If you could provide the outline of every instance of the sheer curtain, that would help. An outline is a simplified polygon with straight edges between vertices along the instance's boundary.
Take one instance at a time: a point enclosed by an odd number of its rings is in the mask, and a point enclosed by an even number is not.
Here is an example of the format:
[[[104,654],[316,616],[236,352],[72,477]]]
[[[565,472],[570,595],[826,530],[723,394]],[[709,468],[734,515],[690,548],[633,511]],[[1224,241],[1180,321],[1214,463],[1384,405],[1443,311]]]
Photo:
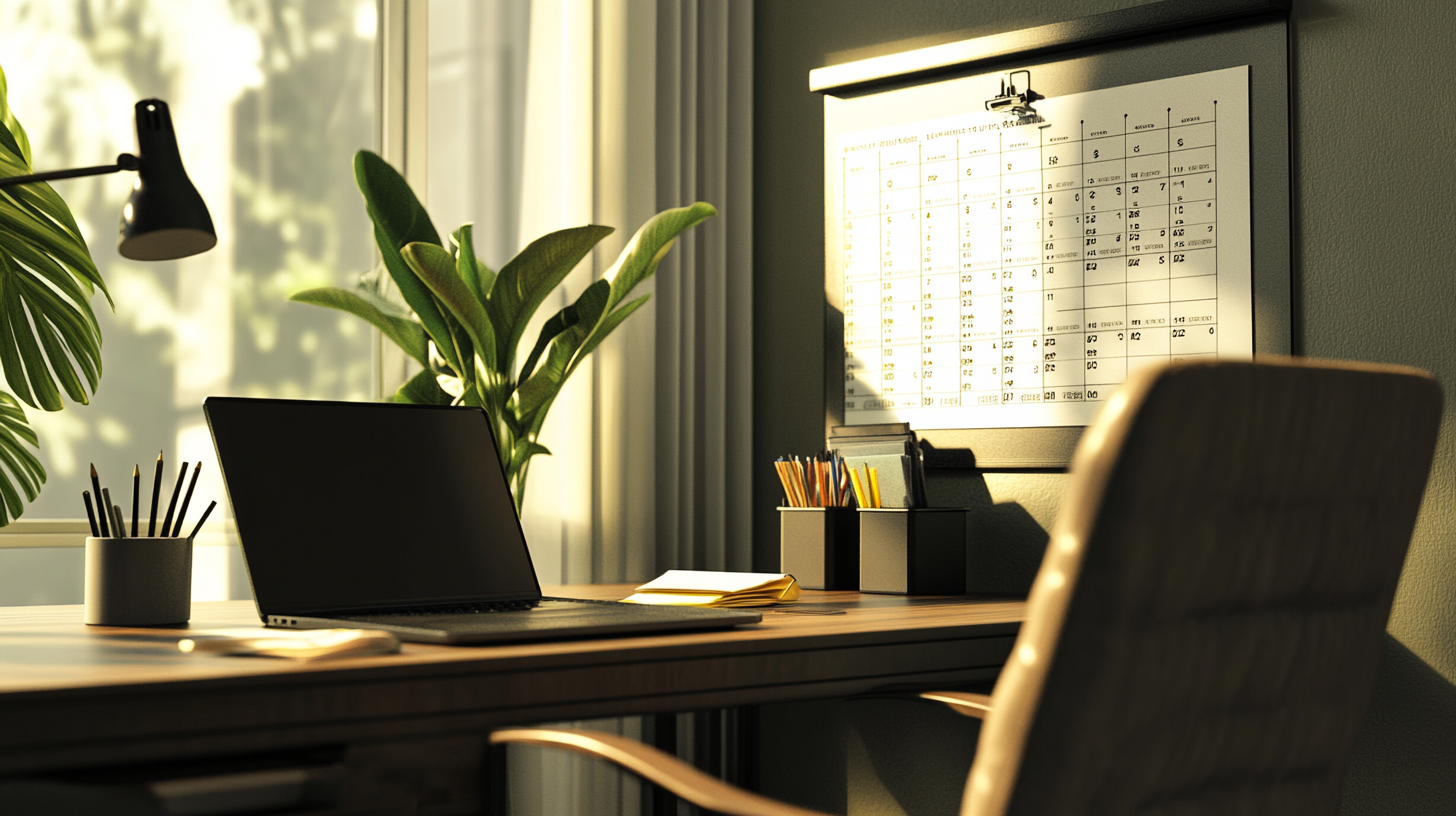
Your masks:
[[[667,568],[749,569],[751,549],[749,511],[751,288],[751,3],[740,0],[532,0],[519,244],[563,226],[594,222],[618,228],[568,280],[563,298],[540,309],[544,316],[565,305],[610,265],[637,227],[659,210],[705,199],[721,214],[681,237],[648,286],[655,296],[580,368],[552,409],[541,440],[554,454],[533,461],[524,520],[538,570],[546,582],[642,581]]]
[[[522,520],[543,583],[643,581],[668,568],[750,569],[751,295],[751,0],[532,0],[519,246],[550,230],[591,222],[618,227],[568,280],[563,297],[542,306],[542,319],[568,303],[610,266],[637,228],[658,211],[704,199],[718,208],[720,215],[682,236],[645,288],[655,295],[579,369],[553,407],[540,439],[554,454],[533,461]],[[519,814],[643,813],[640,792],[612,768],[556,753],[511,749],[512,812]],[[664,728],[682,732],[678,745],[705,745],[704,755],[723,755],[705,744],[718,738],[712,715],[595,721],[586,725],[643,739]]]

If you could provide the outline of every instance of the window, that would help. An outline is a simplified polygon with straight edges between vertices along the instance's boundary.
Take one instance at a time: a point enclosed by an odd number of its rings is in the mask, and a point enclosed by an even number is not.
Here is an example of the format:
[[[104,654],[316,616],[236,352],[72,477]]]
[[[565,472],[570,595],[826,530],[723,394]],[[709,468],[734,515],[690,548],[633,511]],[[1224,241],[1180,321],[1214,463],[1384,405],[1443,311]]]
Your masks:
[[[52,2],[36,0],[0,4],[0,63],[8,74],[10,106],[31,137],[36,170],[103,164],[121,152],[135,152],[131,106],[152,95],[169,102],[186,169],[209,206],[220,240],[213,251],[181,261],[145,264],[120,259],[115,249],[115,226],[130,183],[115,175],[54,182],[76,216],[116,303],[113,314],[99,295],[91,301],[102,323],[104,373],[93,403],[51,414],[27,408],[49,477],[41,496],[0,538],[0,604],[73,603],[81,601],[81,550],[23,546],[59,536],[72,545],[83,531],[81,498],[93,461],[117,503],[129,504],[131,467],[141,465],[145,505],[157,449],[166,450],[166,492],[182,461],[204,461],[191,513],[194,519],[212,498],[227,506],[200,403],[212,394],[347,399],[373,399],[373,334],[365,323],[342,313],[288,302],[289,294],[314,286],[350,284],[374,263],[373,236],[351,173],[353,152],[376,147],[376,39],[379,17],[374,0],[157,0]],[[196,553],[194,599],[249,596],[233,547],[206,546]]]

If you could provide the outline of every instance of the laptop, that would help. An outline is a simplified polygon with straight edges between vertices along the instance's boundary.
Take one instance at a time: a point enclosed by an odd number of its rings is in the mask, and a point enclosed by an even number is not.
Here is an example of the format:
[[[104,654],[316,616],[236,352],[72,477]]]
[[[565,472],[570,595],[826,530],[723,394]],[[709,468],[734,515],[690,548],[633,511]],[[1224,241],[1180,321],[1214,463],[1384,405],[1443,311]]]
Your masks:
[[[543,597],[485,412],[481,408],[369,403],[209,397],[203,404],[237,526],[245,564],[260,617],[267,626],[300,629],[345,627],[388,630],[406,641],[459,644],[507,642],[714,629],[760,622],[755,611],[655,606]]]

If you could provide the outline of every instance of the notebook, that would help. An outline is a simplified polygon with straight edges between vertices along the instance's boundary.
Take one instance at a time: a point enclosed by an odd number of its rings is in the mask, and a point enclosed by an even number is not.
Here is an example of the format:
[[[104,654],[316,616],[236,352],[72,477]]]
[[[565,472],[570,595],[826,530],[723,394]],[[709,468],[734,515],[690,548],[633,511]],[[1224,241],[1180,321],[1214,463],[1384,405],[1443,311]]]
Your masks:
[[[603,601],[543,597],[485,413],[481,408],[391,404],[210,397],[204,403],[260,619],[268,626],[299,629],[362,628],[387,630],[407,641],[443,643],[491,643],[724,628],[761,621],[760,613],[744,610],[644,606]]]

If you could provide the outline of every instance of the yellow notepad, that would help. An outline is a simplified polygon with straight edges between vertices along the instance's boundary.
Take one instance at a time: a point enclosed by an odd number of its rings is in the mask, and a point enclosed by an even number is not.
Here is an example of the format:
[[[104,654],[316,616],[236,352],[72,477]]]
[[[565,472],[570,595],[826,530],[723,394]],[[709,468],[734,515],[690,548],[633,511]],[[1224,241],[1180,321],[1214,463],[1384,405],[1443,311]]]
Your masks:
[[[637,588],[637,593],[623,600],[631,603],[712,607],[748,607],[769,605],[797,600],[801,591],[792,575],[782,574],[682,570],[669,570],[660,577]]]
[[[209,653],[277,657],[308,660],[396,653],[400,651],[400,640],[393,634],[382,630],[344,629],[289,630],[250,628],[237,629],[198,630],[190,633],[191,637],[178,641],[178,649],[185,653]]]

